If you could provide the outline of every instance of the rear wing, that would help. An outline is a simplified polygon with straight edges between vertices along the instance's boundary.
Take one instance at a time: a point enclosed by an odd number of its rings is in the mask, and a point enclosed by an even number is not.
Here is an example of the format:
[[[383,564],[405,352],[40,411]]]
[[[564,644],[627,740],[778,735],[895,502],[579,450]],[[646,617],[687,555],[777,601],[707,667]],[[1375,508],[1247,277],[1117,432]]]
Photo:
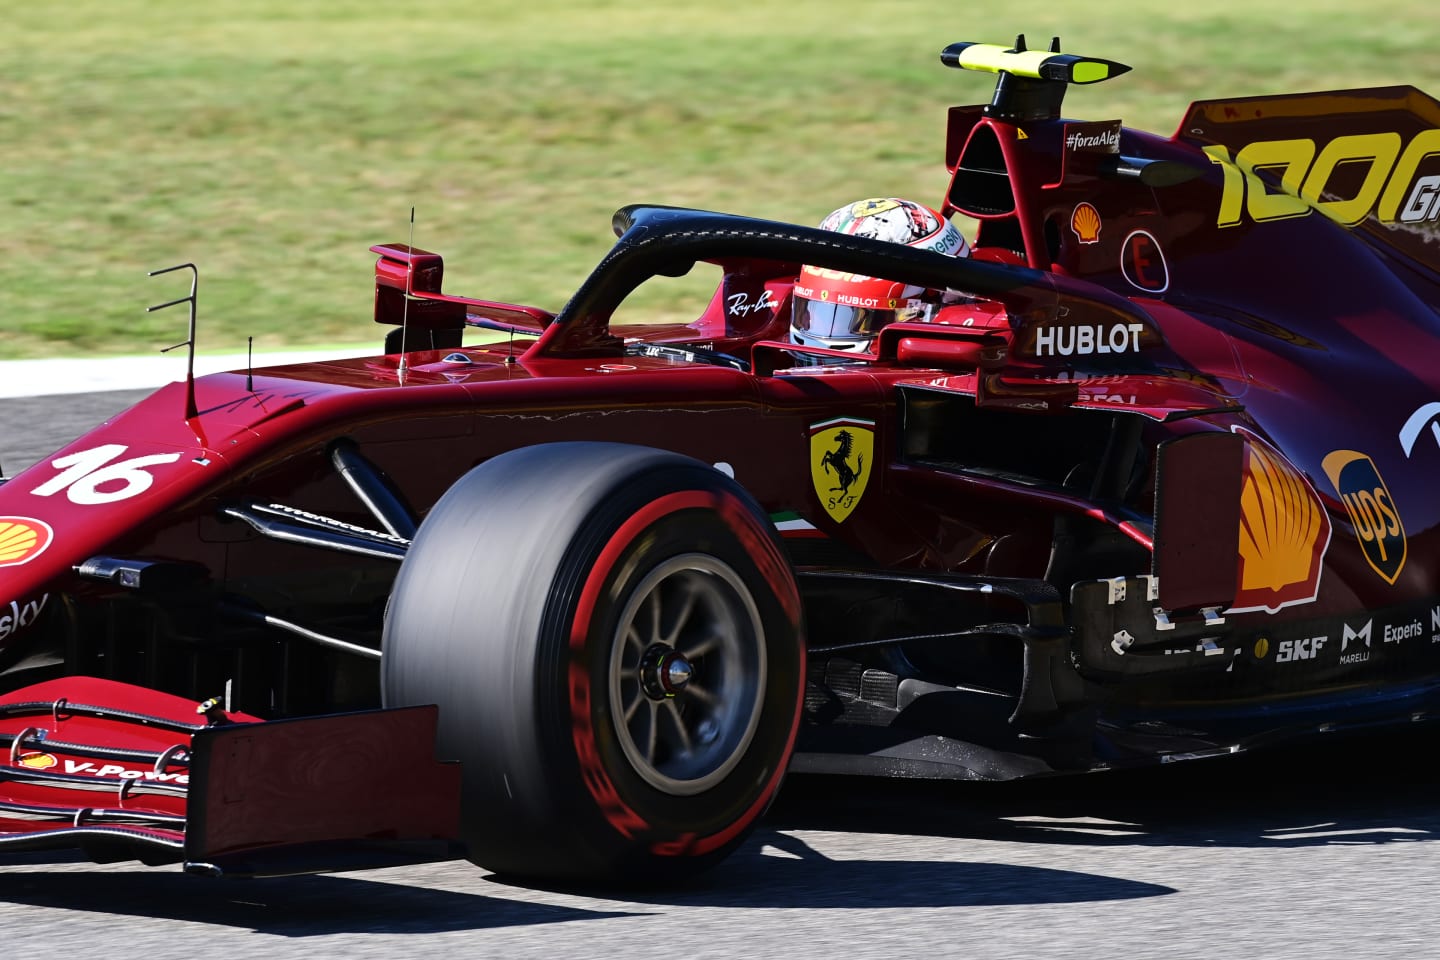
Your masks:
[[[1389,87],[1206,101],[1191,104],[1174,138],[1198,147],[1223,173],[1222,197],[1214,215],[1214,226],[1222,231],[1244,229],[1266,222],[1320,215],[1360,234],[1370,243],[1402,254],[1435,273],[1440,267],[1440,102],[1412,86]]]

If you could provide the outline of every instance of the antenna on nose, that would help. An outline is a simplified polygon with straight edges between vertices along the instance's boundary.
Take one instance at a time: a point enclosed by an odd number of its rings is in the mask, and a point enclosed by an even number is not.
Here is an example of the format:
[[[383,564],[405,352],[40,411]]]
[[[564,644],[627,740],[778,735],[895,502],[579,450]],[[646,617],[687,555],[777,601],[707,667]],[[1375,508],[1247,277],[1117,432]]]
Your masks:
[[[414,258],[414,233],[415,209],[413,205],[410,209],[410,221],[406,271],[406,284],[401,329],[401,354],[397,369],[398,384],[403,385],[408,374],[407,345],[406,340],[408,332],[408,309],[413,290]]]
[[[149,272],[148,276],[155,276],[184,269],[190,270],[192,275],[190,290],[187,296],[146,308],[148,313],[184,303],[189,304],[188,339],[163,349],[159,352],[166,353],[180,346],[188,346],[186,404],[186,420],[191,419],[198,415],[195,397],[194,378],[194,360],[195,352],[198,270],[193,263],[186,263]]]

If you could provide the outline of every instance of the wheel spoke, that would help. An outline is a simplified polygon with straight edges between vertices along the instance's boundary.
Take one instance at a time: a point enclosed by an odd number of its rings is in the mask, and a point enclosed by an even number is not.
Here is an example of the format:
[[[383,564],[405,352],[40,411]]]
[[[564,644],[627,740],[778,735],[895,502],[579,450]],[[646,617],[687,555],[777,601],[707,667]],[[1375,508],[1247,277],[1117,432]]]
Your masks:
[[[622,689],[622,695],[625,699],[623,710],[624,723],[628,726],[641,705],[647,700],[642,687],[638,681],[633,681],[633,696],[627,696]],[[631,681],[627,681],[627,685],[631,684]]]
[[[714,707],[718,701],[716,695],[693,680],[684,688],[683,695],[691,697],[708,707]]]
[[[687,579],[683,585],[684,593],[682,604],[680,608],[673,616],[671,624],[662,641],[673,648],[678,646],[678,638],[681,631],[689,622],[696,605],[698,597],[698,591],[696,585],[691,581]]]
[[[646,646],[644,639],[633,622],[626,629],[624,637],[624,650],[622,656],[622,668],[628,670],[638,666],[643,656]],[[634,652],[633,658],[631,654],[632,647]]]
[[[662,608],[660,592],[657,584],[657,589],[653,589],[645,601],[645,605],[649,618],[650,633],[649,643],[653,644],[659,642],[661,631],[661,618]]]
[[[678,735],[682,751],[687,754],[692,751],[693,747],[691,738],[677,704],[674,699],[667,699],[664,703],[673,726]]]
[[[718,634],[712,633],[695,641],[686,647],[680,648],[680,652],[690,660],[693,661],[715,650],[721,644],[721,638]]]
[[[654,768],[658,734],[658,709],[654,701],[645,700],[648,706],[648,727],[644,752],[645,761]]]

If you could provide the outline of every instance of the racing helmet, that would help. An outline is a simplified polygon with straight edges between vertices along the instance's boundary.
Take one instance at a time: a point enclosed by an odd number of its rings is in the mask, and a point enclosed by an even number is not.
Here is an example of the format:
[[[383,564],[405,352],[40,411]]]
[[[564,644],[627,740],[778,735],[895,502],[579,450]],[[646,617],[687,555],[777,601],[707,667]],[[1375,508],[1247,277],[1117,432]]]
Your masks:
[[[877,278],[805,265],[796,280],[792,302],[791,342],[801,345],[864,352],[880,329],[896,319],[927,319],[942,301],[942,292]],[[898,198],[871,198],[850,203],[833,211],[818,225],[824,230],[898,243],[959,257],[969,256],[969,246],[957,227],[929,206]]]

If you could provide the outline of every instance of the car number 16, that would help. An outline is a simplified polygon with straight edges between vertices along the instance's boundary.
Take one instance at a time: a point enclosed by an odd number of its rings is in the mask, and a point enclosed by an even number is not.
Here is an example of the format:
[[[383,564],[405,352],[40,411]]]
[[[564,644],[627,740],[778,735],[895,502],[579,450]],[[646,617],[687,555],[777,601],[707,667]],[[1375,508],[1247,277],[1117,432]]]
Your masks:
[[[179,460],[181,453],[147,455],[111,462],[129,449],[124,444],[107,444],[51,460],[50,466],[63,469],[61,473],[31,490],[34,495],[47,497],[64,490],[69,500],[80,505],[104,504],[131,498],[147,490],[156,478],[144,468]]]

